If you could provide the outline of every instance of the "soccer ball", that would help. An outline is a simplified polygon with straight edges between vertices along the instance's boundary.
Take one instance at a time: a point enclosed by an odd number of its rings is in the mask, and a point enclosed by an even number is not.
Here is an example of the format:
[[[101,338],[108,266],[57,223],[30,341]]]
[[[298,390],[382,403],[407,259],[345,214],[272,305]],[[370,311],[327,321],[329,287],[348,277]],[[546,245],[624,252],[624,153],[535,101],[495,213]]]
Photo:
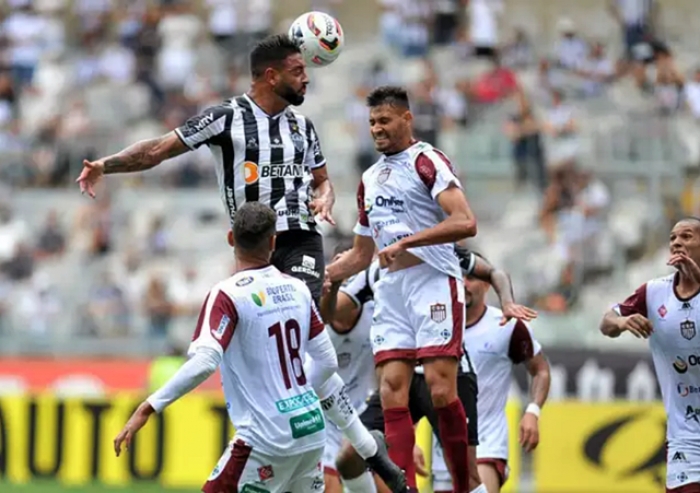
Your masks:
[[[342,51],[344,44],[344,34],[340,24],[335,18],[322,12],[307,12],[296,19],[292,24],[289,30],[289,36],[298,42],[307,65],[319,67],[327,66],[336,60]]]

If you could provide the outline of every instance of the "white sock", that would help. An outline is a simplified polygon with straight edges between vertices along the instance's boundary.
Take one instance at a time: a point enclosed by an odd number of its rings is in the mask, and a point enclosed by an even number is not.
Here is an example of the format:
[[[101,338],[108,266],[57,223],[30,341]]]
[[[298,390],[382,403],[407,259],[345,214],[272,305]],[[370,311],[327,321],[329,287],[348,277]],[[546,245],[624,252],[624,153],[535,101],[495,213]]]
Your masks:
[[[485,485],[482,482],[482,484],[477,487],[478,488],[473,489],[470,493],[488,493],[488,491]]]
[[[342,482],[346,491],[352,493],[377,493],[377,490],[374,478],[371,472],[366,471],[360,476],[353,479],[343,479]]]
[[[346,388],[341,377],[336,373],[317,390],[325,417],[338,427],[360,456],[364,459],[374,456],[378,449],[377,444],[373,437],[361,422],[357,413],[347,395]]]

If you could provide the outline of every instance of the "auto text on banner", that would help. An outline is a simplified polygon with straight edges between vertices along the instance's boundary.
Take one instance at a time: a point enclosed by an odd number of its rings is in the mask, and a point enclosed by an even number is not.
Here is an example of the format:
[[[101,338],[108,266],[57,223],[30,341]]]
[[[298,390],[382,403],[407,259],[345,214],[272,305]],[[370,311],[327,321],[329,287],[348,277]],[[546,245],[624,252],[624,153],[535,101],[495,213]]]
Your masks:
[[[142,398],[133,394],[120,394],[108,399],[87,399],[75,398],[60,400],[51,395],[4,397],[0,398],[0,478],[15,483],[23,483],[35,479],[54,479],[66,484],[80,485],[96,481],[111,485],[125,485],[136,480],[152,480],[171,487],[196,487],[202,485],[215,466],[233,432],[222,398],[202,394],[189,396],[172,406],[161,416],[155,415],[132,443],[132,450],[117,458],[113,449],[113,440]]]
[[[589,493],[594,491],[648,493],[663,491],[665,486],[665,440],[666,418],[662,404],[657,402],[647,403],[598,402],[594,403],[563,401],[549,403],[543,408],[540,423],[540,442],[535,455],[534,473],[537,491],[555,491],[559,493]]]

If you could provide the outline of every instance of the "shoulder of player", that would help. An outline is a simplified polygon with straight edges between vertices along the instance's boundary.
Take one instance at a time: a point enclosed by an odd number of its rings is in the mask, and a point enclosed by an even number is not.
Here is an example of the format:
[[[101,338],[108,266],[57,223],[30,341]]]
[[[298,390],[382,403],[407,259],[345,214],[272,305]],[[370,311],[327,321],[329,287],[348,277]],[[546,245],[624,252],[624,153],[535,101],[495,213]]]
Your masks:
[[[648,281],[640,286],[637,290],[645,290],[647,294],[657,292],[660,290],[664,291],[669,289],[673,287],[675,277],[675,273],[664,276],[655,278]]]
[[[434,147],[429,144],[424,144],[428,147],[423,148],[419,147],[416,151],[412,164],[413,169],[423,182],[434,180],[438,170],[445,167],[454,173],[454,169],[450,160],[445,153]]]

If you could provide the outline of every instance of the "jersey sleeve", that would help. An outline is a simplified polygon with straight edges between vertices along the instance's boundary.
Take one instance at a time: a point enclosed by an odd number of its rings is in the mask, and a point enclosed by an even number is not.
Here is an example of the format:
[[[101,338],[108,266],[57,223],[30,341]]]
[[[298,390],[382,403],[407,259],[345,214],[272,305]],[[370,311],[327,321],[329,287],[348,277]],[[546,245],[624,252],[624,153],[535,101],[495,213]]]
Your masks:
[[[311,298],[310,313],[310,319],[309,340],[312,340],[325,330],[325,327],[315,302]]]
[[[541,352],[541,347],[534,337],[531,328],[524,322],[520,320],[516,320],[513,327],[509,344],[508,353],[509,359],[515,364],[519,364],[527,361]]]
[[[373,288],[379,273],[379,265],[378,261],[374,261],[368,269],[347,280],[347,281],[339,290],[351,298],[358,308],[375,297]]]
[[[647,284],[645,283],[635,290],[634,293],[621,303],[615,305],[613,309],[618,315],[627,316],[634,314],[639,314],[647,318]]]
[[[226,293],[218,288],[213,288],[207,297],[201,309],[193,339],[188,351],[190,357],[200,347],[207,347],[215,350],[222,355],[229,348],[238,320],[238,313],[232,300]]]
[[[322,152],[320,141],[314,126],[310,119],[306,118],[306,135],[308,143],[308,150],[305,157],[305,164],[310,169],[322,168],[326,163],[326,160]]]
[[[472,252],[465,248],[457,245],[455,245],[455,252],[459,260],[461,269],[464,274],[468,276],[472,274],[476,265],[476,255]]]
[[[422,152],[417,158],[415,164],[416,171],[421,180],[427,187],[433,199],[436,200],[439,194],[450,187],[455,186],[461,189],[463,188],[455,173],[451,163],[445,155],[439,151],[433,149],[431,150]]]
[[[204,144],[215,144],[218,137],[224,134],[227,124],[227,120],[231,120],[233,113],[233,108],[225,105],[220,105],[207,108],[199,114],[190,118],[181,126],[175,129],[175,132],[185,145],[193,151]]]
[[[357,196],[358,220],[354,228],[354,233],[361,236],[371,236],[371,231],[367,211],[365,205],[365,189],[363,180],[361,180],[358,187]]]

